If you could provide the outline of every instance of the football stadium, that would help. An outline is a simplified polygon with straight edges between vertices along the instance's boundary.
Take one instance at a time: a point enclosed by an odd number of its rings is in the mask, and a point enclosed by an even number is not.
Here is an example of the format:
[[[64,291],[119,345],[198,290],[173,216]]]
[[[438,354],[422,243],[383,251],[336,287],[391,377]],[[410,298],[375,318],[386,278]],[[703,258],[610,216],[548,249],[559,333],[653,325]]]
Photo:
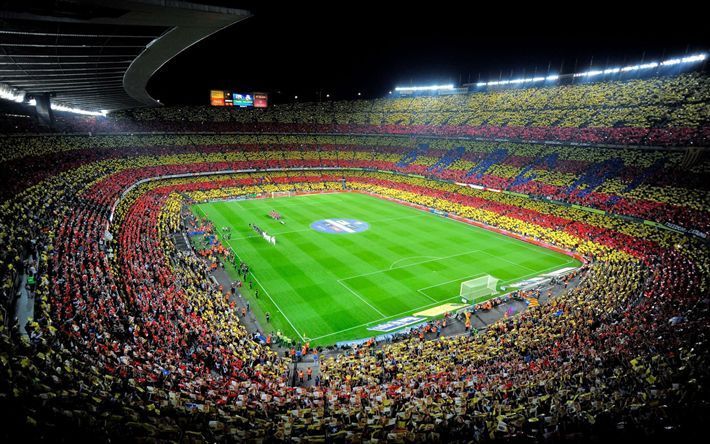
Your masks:
[[[289,45],[304,46],[321,31],[360,29],[361,24],[312,10],[226,2],[63,0],[29,4],[5,1],[0,8],[0,321],[0,441],[5,442],[286,442],[307,443],[701,441],[710,411],[710,240],[710,83],[707,46],[688,33],[686,43],[639,51],[633,43],[595,46],[598,58],[587,57],[584,38],[570,32],[569,41],[533,51],[520,41],[498,47],[541,58],[535,68],[491,58],[473,48],[468,56],[424,45],[421,60],[400,48],[420,71],[379,58],[369,37],[332,41],[340,50],[315,57],[312,68],[294,62]],[[446,11],[419,11],[431,15],[434,34],[412,32],[410,39],[460,42],[445,30],[464,19]],[[376,24],[402,21],[409,12],[381,10],[368,32],[397,49],[398,40]],[[280,29],[282,53],[252,33],[265,26]],[[357,66],[351,65],[353,47],[363,49]],[[444,76],[427,70],[429,65],[446,66]]]

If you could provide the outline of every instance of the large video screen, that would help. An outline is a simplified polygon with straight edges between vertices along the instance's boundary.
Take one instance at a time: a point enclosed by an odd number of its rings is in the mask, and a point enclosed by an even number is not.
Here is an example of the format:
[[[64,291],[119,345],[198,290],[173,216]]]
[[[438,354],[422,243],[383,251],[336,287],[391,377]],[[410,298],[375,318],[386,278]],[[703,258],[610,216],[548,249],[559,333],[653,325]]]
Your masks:
[[[254,104],[253,99],[253,95],[251,94],[232,93],[232,105],[240,107],[252,107]]]
[[[215,106],[250,107],[267,107],[267,94],[263,93],[243,93],[221,90],[210,90],[210,105]]]

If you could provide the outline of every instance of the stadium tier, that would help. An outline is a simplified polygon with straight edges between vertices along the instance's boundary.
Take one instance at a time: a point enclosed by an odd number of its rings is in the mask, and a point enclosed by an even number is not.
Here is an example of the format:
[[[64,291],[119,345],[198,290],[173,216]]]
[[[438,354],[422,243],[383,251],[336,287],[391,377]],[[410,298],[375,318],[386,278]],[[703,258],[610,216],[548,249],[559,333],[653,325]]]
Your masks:
[[[629,148],[609,148],[503,142],[486,142],[445,138],[384,136],[306,135],[126,135],[92,138],[75,136],[7,137],[3,139],[4,150],[3,159],[7,174],[3,179],[2,193],[12,194],[50,175],[54,171],[42,166],[51,163],[55,171],[65,171],[93,162],[116,161],[126,157],[140,158],[143,163],[198,163],[205,171],[256,168],[316,168],[323,167],[362,168],[412,174],[478,187],[461,191],[487,200],[504,201],[517,194],[536,199],[542,198],[599,210],[692,231],[703,237],[709,235],[707,161],[696,162],[703,150],[640,150]],[[486,193],[481,187],[507,194]]]
[[[462,139],[457,134],[629,144],[676,145],[707,142],[707,79],[695,74],[668,78],[456,96],[284,106],[247,112],[188,108],[131,111],[97,126],[152,129],[259,129],[260,134],[29,135],[3,136],[0,220],[0,268],[4,296],[0,359],[3,415],[28,439],[116,440],[129,435],[135,440],[196,441],[443,441],[600,438],[690,431],[707,415],[709,223],[708,162],[704,149],[641,148]],[[273,283],[282,278],[265,270],[300,228],[297,215],[340,210],[356,196],[351,206],[372,217],[408,218],[428,210],[432,230],[442,230],[439,220],[459,220],[485,229],[475,242],[500,233],[540,255],[521,259],[493,244],[451,266],[422,268],[418,279],[502,257],[507,263],[497,269],[527,268],[509,279],[545,272],[537,262],[549,260],[551,269],[581,264],[547,301],[493,322],[483,331],[452,335],[423,329],[383,343],[373,340],[320,358],[316,384],[298,384],[293,350],[312,356],[311,347],[329,342],[291,324]],[[255,336],[253,327],[228,288],[212,278],[227,261],[238,276],[261,276],[250,296],[265,335],[268,324],[278,325],[288,354]],[[24,329],[9,323],[16,291],[31,291],[34,313]],[[323,230],[354,232],[365,228],[352,221],[324,218]],[[350,301],[390,315],[386,307],[344,285]],[[401,223],[389,234],[414,243],[415,223]],[[422,235],[417,248],[439,249],[446,239]],[[343,267],[342,255],[325,252],[323,269]],[[472,270],[451,283],[454,298],[460,298],[460,284],[477,276]],[[194,255],[183,239],[200,235],[205,248]],[[305,194],[330,198],[309,212]],[[404,257],[415,265],[433,258],[413,250]],[[293,255],[284,273],[307,275]],[[384,299],[400,289],[393,285],[374,288]],[[373,239],[371,245],[394,249],[392,238]],[[264,232],[276,237],[275,246],[260,239]],[[217,203],[244,202],[222,210]],[[318,288],[306,286],[302,294],[317,294]],[[418,296],[439,301],[434,291]],[[245,214],[262,214],[260,220],[245,219]],[[375,261],[353,253],[353,261]],[[304,301],[296,310],[312,310]]]
[[[93,118],[66,118],[59,126],[66,131],[112,132],[121,131],[212,131],[329,133],[426,135],[461,136],[530,141],[552,141],[605,144],[665,146],[707,146],[710,134],[707,122],[709,93],[708,78],[703,72],[620,81],[609,81],[517,89],[487,90],[461,95],[282,104],[263,109],[229,109],[210,107],[176,107],[129,110],[113,114],[111,119]],[[5,131],[21,132],[32,130],[23,119],[8,119],[3,126]]]

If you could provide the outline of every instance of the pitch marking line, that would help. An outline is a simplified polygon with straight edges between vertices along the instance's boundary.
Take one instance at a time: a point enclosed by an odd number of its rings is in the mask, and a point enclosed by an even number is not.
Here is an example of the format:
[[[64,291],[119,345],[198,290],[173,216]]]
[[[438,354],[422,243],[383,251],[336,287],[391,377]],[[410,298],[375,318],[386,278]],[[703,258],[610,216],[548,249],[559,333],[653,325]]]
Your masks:
[[[337,282],[362,301],[375,311],[381,316],[385,317],[386,315],[379,310],[371,304],[352,289],[349,287],[339,279]]]
[[[425,293],[419,290],[416,291],[428,299],[434,302],[440,302],[435,299],[431,297]]]

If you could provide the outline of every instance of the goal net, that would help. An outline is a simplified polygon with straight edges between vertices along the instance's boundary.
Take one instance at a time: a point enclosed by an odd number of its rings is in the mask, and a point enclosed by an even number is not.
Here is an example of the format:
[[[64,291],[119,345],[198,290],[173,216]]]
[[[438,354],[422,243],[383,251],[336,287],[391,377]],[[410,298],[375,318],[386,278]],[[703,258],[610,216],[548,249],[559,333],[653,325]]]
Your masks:
[[[477,304],[486,300],[493,294],[497,293],[497,285],[500,280],[490,275],[486,275],[484,276],[462,282],[460,288],[460,295],[462,302],[472,304]]]
[[[272,198],[283,197],[290,197],[292,196],[292,192],[290,191],[275,191],[270,193]]]

